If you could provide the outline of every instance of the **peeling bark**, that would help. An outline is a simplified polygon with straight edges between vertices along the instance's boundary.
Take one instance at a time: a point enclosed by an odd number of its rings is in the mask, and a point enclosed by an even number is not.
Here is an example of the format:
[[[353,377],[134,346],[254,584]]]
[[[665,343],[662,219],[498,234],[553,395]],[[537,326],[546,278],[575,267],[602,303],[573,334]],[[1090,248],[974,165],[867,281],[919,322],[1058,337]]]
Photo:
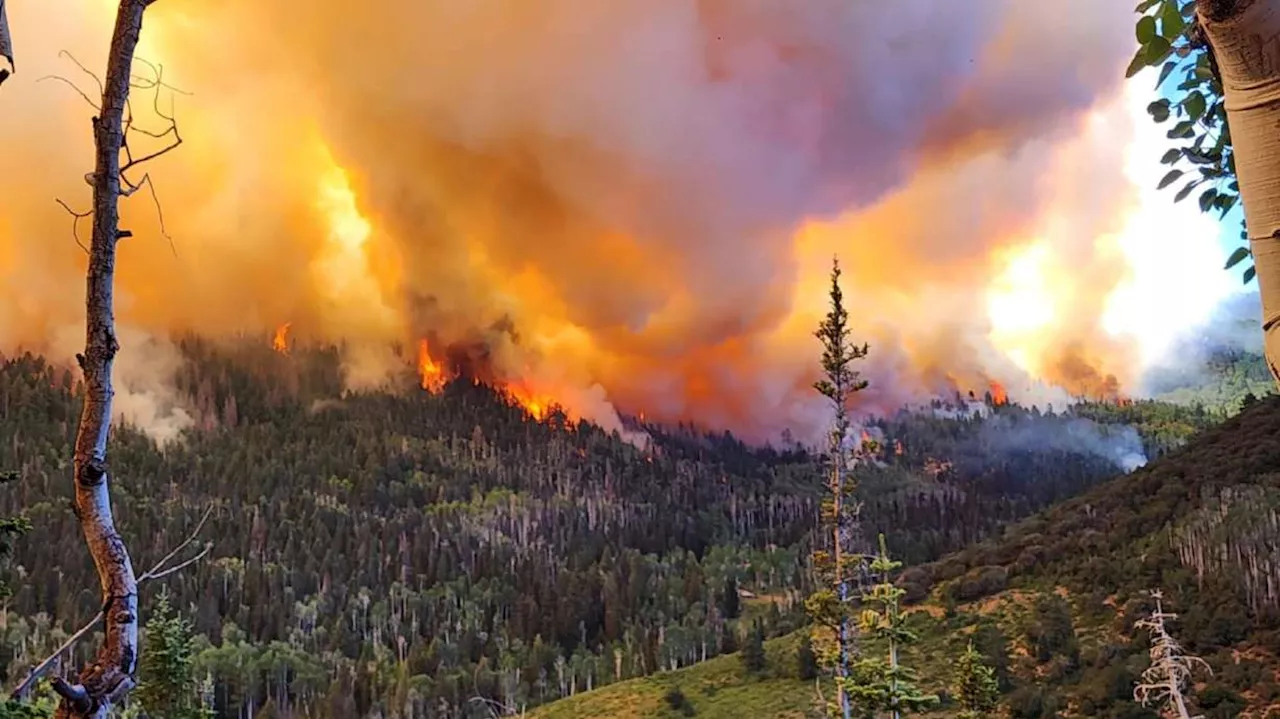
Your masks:
[[[119,347],[115,331],[113,297],[116,245],[124,234],[118,228],[118,202],[121,195],[120,155],[124,131],[123,118],[128,98],[133,57],[140,35],[144,11],[155,0],[121,0],[109,53],[100,114],[93,121],[96,156],[93,176],[93,227],[86,287],[86,348],[77,358],[84,373],[85,399],[74,449],[74,491],[76,512],[100,580],[104,617],[104,641],[91,665],[82,672],[75,684],[55,679],[54,688],[63,697],[56,714],[56,719],[106,718],[113,704],[120,702],[134,686],[138,655],[138,607],[137,582],[127,548],[114,524],[110,502],[107,451],[113,393],[112,364]]]
[[[14,64],[12,42],[6,13],[5,0],[0,0],[0,57],[5,58],[10,66],[7,68],[0,68],[0,85],[4,82],[16,68]]]
[[[1197,0],[1198,20],[1213,51],[1222,83],[1240,193],[1263,306],[1264,349],[1274,379],[1280,384],[1280,0]]]

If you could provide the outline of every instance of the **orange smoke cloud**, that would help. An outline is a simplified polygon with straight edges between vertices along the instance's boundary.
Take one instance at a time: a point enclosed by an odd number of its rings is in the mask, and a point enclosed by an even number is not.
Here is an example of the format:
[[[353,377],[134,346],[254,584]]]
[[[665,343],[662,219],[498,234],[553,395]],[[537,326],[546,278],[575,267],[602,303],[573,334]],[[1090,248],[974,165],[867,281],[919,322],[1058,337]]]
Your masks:
[[[829,257],[842,256],[856,335],[872,343],[867,405],[885,409],[928,392],[992,386],[1121,386],[1133,376],[1130,348],[1099,327],[1108,293],[1127,275],[1111,246],[1132,201],[1132,188],[1115,169],[1131,131],[1124,105],[1114,102],[1132,42],[1130,8],[1106,1],[1057,7],[1007,0],[965,5],[918,0],[878,3],[707,0],[507,3],[496,0],[366,0],[357,12],[339,2],[189,0],[157,3],[148,13],[139,55],[165,65],[166,80],[192,94],[174,98],[186,144],[151,167],[173,245],[160,236],[155,206],[136,197],[124,203],[120,319],[157,336],[180,329],[216,335],[269,330],[284,316],[305,340],[342,341],[352,383],[377,384],[416,363],[424,387],[437,387],[449,362],[426,351],[481,345],[488,368],[534,416],[544,416],[553,400],[574,415],[620,426],[614,407],[640,407],[654,420],[692,419],[760,436],[815,427],[813,327],[824,308]],[[24,69],[4,86],[0,131],[6,212],[0,219],[0,341],[63,350],[54,340],[83,317],[77,281],[84,259],[54,198],[84,201],[83,175],[91,159],[88,108],[61,83],[34,80],[57,73],[91,86],[57,51],[67,49],[92,69],[105,57],[112,3],[101,0],[48,0],[9,7]],[[390,346],[418,346],[417,358],[399,357]]]

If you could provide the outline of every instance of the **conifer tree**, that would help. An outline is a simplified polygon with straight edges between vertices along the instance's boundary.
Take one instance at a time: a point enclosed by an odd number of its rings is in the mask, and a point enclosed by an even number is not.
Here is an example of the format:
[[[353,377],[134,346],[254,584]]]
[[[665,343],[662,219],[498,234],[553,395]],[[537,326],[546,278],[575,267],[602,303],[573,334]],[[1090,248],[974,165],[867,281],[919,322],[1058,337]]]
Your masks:
[[[814,680],[818,675],[817,658],[815,654],[810,636],[806,633],[802,636],[797,650],[796,661],[797,677],[802,680]]]
[[[970,640],[965,651],[959,658],[953,692],[961,710],[956,719],[982,719],[989,716],[998,704],[999,688],[994,669],[984,664],[981,653],[976,650]]]
[[[739,594],[737,579],[733,575],[726,578],[721,597],[721,612],[726,619],[736,619],[741,613],[741,600]]]
[[[172,609],[167,591],[162,591],[158,598],[152,616],[146,625],[144,636],[146,647],[139,670],[140,682],[134,696],[146,714],[154,719],[205,719],[213,714],[202,705],[198,683],[193,672],[193,633],[191,624]]]
[[[860,629],[865,633],[886,642],[886,656],[882,658],[863,658],[857,663],[848,683],[847,692],[854,704],[870,712],[887,711],[895,719],[899,719],[903,714],[918,713],[933,707],[939,700],[938,696],[924,694],[916,684],[917,677],[914,671],[902,664],[900,654],[902,647],[915,642],[918,638],[906,625],[906,618],[899,603],[906,591],[893,583],[891,574],[903,565],[888,556],[884,535],[880,534],[878,554],[870,564],[870,570],[879,580],[862,598],[865,608],[859,618]]]
[[[852,344],[848,325],[849,315],[843,304],[839,262],[835,258],[831,273],[830,308],[815,334],[822,344],[822,379],[813,386],[831,404],[832,418],[827,447],[829,471],[824,487],[826,494],[822,509],[821,547],[813,553],[813,568],[818,577],[818,588],[807,600],[806,607],[816,624],[830,630],[834,636],[834,651],[825,653],[825,664],[834,666],[837,693],[836,702],[843,719],[852,719],[852,707],[846,689],[855,652],[853,633],[856,629],[852,617],[851,568],[858,566],[863,559],[849,550],[855,538],[858,506],[852,499],[857,484],[848,473],[853,460],[849,445],[850,422],[848,406],[853,395],[869,386],[852,364],[866,357],[869,346]]]
[[[761,621],[756,619],[747,635],[746,642],[740,654],[745,668],[750,672],[754,673],[763,671],[766,666],[766,657],[764,647],[764,629]]]

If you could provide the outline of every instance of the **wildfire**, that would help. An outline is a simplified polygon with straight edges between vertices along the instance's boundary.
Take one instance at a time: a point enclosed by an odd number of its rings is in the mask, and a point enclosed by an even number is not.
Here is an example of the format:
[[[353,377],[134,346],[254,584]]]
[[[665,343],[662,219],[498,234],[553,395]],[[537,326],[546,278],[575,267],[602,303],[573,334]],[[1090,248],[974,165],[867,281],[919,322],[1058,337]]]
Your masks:
[[[291,326],[291,322],[285,322],[276,329],[274,335],[272,342],[272,347],[274,351],[286,356],[289,354],[288,336]]]
[[[545,419],[554,403],[550,398],[533,392],[522,386],[514,385],[507,388],[512,398],[526,410],[534,419],[539,420]]]
[[[995,381],[991,381],[990,386],[990,392],[992,399],[992,403],[997,406],[1009,403],[1007,393],[1003,385]]]
[[[438,393],[443,389],[446,379],[443,367],[431,358],[428,341],[424,338],[419,341],[418,350],[417,367],[421,382],[421,387],[431,393]]]

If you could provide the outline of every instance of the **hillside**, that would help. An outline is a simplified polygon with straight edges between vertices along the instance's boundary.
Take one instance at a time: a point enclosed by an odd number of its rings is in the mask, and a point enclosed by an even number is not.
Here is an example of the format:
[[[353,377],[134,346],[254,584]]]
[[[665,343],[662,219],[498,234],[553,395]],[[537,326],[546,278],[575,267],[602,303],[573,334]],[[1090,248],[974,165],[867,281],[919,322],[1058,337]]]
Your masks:
[[[117,519],[139,564],[148,566],[184,538],[208,505],[216,508],[203,534],[213,545],[209,559],[166,583],[200,635],[199,670],[211,679],[220,716],[252,715],[268,699],[289,716],[373,717],[402,702],[424,716],[485,716],[475,696],[532,706],[595,687],[731,652],[738,624],[726,600],[734,586],[779,601],[765,616],[771,636],[793,632],[802,620],[798,599],[807,589],[803,562],[815,514],[816,459],[801,449],[751,448],[727,434],[643,425],[653,441],[644,449],[586,422],[570,422],[554,411],[540,421],[486,386],[454,381],[438,396],[418,390],[346,394],[333,348],[297,349],[287,358],[259,345],[219,345],[188,338],[176,390],[195,423],[163,448],[137,430],[118,431],[112,451]],[[926,562],[1000,532],[1004,526],[1119,472],[1114,449],[1163,452],[1218,418],[1206,412],[1153,403],[1122,409],[1144,420],[1139,431],[1078,415],[1056,415],[979,401],[961,412],[903,414],[868,426],[881,441],[880,462],[866,468],[867,531],[885,530],[908,562]],[[87,556],[64,548],[78,531],[67,500],[66,473],[79,402],[71,373],[23,355],[0,363],[0,466],[19,470],[23,480],[0,494],[0,512],[25,511],[36,527],[16,548],[16,583],[0,638],[0,679],[11,683],[96,610],[96,584]],[[144,607],[159,588],[144,589]]]
[[[909,656],[935,690],[945,690],[948,679],[945,661],[968,636],[1005,675],[1003,706],[1011,717],[1156,717],[1131,701],[1133,683],[1146,664],[1146,640],[1134,637],[1133,622],[1151,606],[1145,591],[1160,587],[1179,618],[1172,630],[1188,651],[1209,661],[1214,675],[1201,677],[1196,689],[1200,710],[1209,718],[1277,716],[1280,710],[1280,597],[1274,588],[1280,580],[1280,524],[1275,519],[1280,493],[1280,398],[1269,398],[1133,474],[1112,480],[1008,528],[1000,535],[937,562],[907,569],[898,580],[915,600],[913,617],[922,641]],[[731,656],[689,669],[619,684],[549,705],[533,717],[680,716],[662,702],[670,687],[680,687],[699,717],[769,716],[802,717],[814,699],[814,685],[797,679],[794,634],[770,644],[770,667],[762,678],[748,675]]]

